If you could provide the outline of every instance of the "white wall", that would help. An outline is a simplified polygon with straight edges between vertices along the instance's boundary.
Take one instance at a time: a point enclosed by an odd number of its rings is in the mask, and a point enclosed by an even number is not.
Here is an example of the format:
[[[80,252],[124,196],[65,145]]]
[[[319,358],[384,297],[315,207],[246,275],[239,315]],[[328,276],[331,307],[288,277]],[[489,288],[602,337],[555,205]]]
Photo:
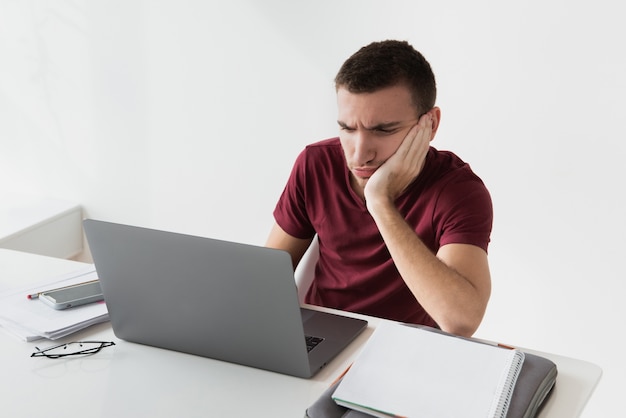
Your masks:
[[[443,120],[434,146],[455,151],[472,165],[493,192],[495,223],[490,255],[494,285],[491,305],[478,335],[600,363],[606,372],[586,411],[585,417],[612,416],[621,409],[621,379],[626,371],[617,340],[625,314],[622,252],[626,235],[622,163],[626,157],[626,61],[622,5],[612,0],[499,2],[495,1],[266,1],[40,1],[0,0],[0,189],[69,198],[82,203],[88,216],[262,245],[272,222],[271,212],[296,155],[305,144],[336,134],[333,77],[342,61],[363,44],[386,38],[407,39],[428,57],[437,75]]]

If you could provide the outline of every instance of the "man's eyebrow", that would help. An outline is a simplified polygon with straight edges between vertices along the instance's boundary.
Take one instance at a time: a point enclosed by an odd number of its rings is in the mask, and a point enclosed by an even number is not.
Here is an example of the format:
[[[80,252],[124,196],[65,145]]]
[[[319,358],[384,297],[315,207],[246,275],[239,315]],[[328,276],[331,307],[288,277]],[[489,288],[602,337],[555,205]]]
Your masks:
[[[387,130],[395,128],[401,125],[403,123],[399,121],[395,121],[393,122],[388,122],[380,123],[370,127],[366,127],[367,130]]]

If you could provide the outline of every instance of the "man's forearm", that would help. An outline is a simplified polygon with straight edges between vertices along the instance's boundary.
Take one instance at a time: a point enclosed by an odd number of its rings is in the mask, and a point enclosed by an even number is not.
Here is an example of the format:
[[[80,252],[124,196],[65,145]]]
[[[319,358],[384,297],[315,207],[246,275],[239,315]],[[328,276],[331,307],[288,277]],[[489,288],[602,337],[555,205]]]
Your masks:
[[[461,335],[472,335],[482,320],[486,304],[484,294],[477,290],[473,283],[454,269],[446,264],[430,251],[391,203],[387,202],[370,202],[368,206],[398,270],[400,274],[415,297],[432,318],[446,331]]]

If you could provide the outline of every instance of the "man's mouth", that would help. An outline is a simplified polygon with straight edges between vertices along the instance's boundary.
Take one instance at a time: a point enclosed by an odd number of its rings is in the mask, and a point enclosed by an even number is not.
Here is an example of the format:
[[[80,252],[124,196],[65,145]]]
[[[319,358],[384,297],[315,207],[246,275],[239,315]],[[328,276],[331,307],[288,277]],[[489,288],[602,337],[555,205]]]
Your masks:
[[[364,168],[353,168],[352,172],[355,176],[359,178],[366,179],[372,176],[376,170],[378,168],[373,168],[368,167]]]

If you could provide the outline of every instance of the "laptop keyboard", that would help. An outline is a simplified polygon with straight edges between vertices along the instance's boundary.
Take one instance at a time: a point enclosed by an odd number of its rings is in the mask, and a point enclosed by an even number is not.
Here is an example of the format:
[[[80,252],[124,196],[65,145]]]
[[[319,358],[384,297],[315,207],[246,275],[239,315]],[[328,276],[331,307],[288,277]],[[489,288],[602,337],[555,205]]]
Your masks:
[[[306,336],[305,334],[305,339],[307,348],[307,352],[309,352],[314,348],[321,342],[325,339],[324,338],[311,336]]]

